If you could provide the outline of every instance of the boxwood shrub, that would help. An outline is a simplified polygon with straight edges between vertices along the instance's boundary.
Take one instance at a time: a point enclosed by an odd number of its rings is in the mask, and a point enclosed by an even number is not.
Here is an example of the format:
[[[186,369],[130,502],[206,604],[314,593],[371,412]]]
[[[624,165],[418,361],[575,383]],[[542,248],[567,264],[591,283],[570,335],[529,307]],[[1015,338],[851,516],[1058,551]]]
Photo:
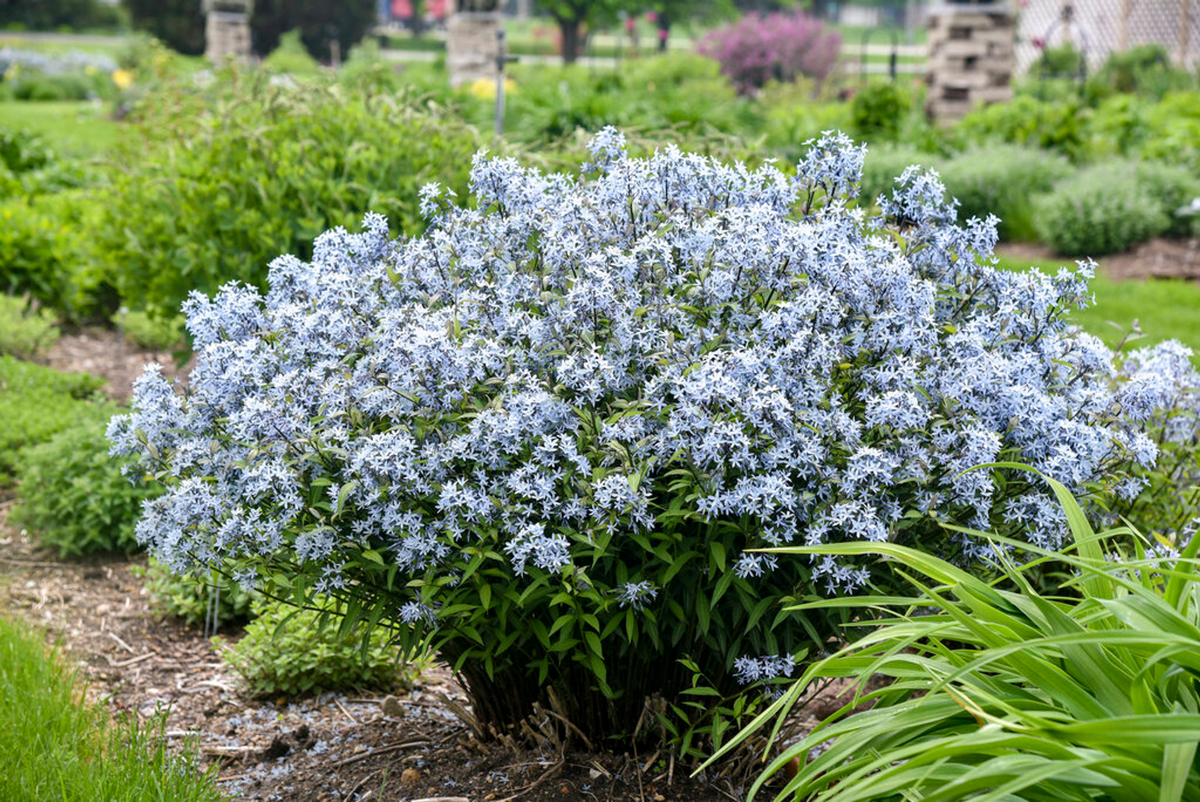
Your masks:
[[[1057,182],[1073,174],[1076,170],[1064,157],[1049,151],[1007,144],[993,144],[970,148],[943,163],[941,174],[948,192],[959,201],[958,218],[962,224],[973,217],[983,218],[993,213],[1000,218],[999,230],[1003,238],[1028,241],[1036,238],[1037,232],[1033,218],[1032,199],[1035,195],[1050,191]]]

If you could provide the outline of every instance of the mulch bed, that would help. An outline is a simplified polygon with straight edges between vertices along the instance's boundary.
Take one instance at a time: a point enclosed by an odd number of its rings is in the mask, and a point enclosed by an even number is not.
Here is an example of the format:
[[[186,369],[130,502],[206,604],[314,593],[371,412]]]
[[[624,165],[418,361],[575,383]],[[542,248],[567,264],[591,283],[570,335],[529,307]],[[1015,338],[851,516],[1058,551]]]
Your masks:
[[[154,615],[140,580],[132,570],[141,560],[103,559],[60,561],[7,523],[5,510],[0,515],[0,610],[45,628],[87,680],[89,697],[146,720],[165,708],[167,737],[178,744],[194,738],[206,764],[219,761],[221,789],[246,800],[469,800],[473,802],[573,800],[630,800],[694,802],[743,799],[742,792],[724,781],[710,782],[689,777],[689,770],[660,755],[524,747],[477,740],[450,708],[467,704],[466,696],[443,665],[427,670],[418,685],[386,699],[381,695],[327,694],[311,700],[255,700],[247,697],[200,629]],[[223,632],[223,637],[236,641],[238,632]]]
[[[105,393],[118,402],[127,403],[132,395],[132,383],[142,374],[144,366],[150,362],[157,362],[163,366],[163,374],[169,377],[186,376],[193,362],[181,366],[177,365],[172,354],[148,351],[137,348],[114,331],[96,327],[89,327],[66,332],[39,362],[62,371],[86,372],[107,379]]]

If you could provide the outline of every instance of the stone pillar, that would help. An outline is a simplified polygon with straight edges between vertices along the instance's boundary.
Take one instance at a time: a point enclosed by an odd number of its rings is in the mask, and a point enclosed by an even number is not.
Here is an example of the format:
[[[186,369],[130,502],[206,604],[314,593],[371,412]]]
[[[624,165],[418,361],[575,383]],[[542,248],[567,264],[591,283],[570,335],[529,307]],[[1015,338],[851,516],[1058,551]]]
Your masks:
[[[249,20],[252,9],[252,0],[204,0],[203,7],[206,17],[206,41],[205,56],[211,62],[218,65],[230,58],[240,61],[249,61],[252,55],[251,38]]]
[[[498,47],[497,33],[502,23],[502,14],[495,1],[479,0],[460,0],[447,22],[446,53],[446,63],[452,87],[472,83],[480,79],[495,79],[497,67]]]
[[[1007,2],[984,2],[943,3],[929,9],[927,16],[928,33],[927,46],[928,50],[926,80],[928,87],[926,110],[936,120],[952,120],[961,117],[978,105],[1010,100],[1012,96],[1011,80],[1015,65],[1015,18]]]

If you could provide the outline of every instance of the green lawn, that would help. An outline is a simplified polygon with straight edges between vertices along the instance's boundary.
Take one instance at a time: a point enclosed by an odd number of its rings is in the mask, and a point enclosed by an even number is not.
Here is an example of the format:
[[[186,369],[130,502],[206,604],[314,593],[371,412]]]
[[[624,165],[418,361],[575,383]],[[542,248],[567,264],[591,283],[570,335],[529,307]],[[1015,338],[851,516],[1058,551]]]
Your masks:
[[[1177,339],[1200,354],[1200,284],[1181,280],[1115,281],[1106,278],[1100,273],[1092,283],[1096,302],[1094,306],[1077,314],[1084,328],[1114,347],[1136,320],[1145,336],[1136,345],[1147,345],[1169,339]],[[1047,272],[1056,272],[1061,265],[1071,265],[1071,260],[1020,260],[1001,256],[1001,266],[1010,269],[1025,269],[1032,266]]]
[[[219,802],[222,798],[210,776],[198,776],[193,766],[166,752],[163,739],[153,725],[128,720],[113,722],[102,708],[88,702],[59,654],[47,654],[41,635],[0,616],[0,767],[0,799],[127,802]]]
[[[61,152],[81,156],[89,156],[101,153],[115,146],[122,134],[120,124],[108,119],[109,106],[95,104],[90,101],[67,101],[41,102],[9,101],[0,103],[0,126],[15,129],[26,129],[42,134],[51,145]]]

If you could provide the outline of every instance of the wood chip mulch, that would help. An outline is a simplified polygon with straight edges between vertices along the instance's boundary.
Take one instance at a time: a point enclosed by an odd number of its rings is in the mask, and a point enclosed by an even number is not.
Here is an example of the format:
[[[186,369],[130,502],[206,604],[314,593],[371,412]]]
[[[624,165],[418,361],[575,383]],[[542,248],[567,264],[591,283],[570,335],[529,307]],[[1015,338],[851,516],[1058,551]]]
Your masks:
[[[181,747],[188,739],[199,746],[204,764],[219,763],[221,790],[239,800],[499,802],[503,800],[618,800],[702,802],[744,799],[743,792],[726,781],[709,782],[689,777],[689,770],[660,755],[635,755],[632,750],[589,753],[568,746],[531,748],[479,742],[450,708],[468,705],[466,697],[446,666],[431,667],[412,690],[397,689],[390,699],[381,694],[329,694],[310,700],[251,700],[199,629],[156,616],[133,568],[144,561],[113,558],[63,561],[6,522],[11,501],[0,503],[0,612],[41,627],[86,680],[90,699],[146,721],[165,709],[167,738]],[[227,630],[220,636],[234,642],[241,633]]]

